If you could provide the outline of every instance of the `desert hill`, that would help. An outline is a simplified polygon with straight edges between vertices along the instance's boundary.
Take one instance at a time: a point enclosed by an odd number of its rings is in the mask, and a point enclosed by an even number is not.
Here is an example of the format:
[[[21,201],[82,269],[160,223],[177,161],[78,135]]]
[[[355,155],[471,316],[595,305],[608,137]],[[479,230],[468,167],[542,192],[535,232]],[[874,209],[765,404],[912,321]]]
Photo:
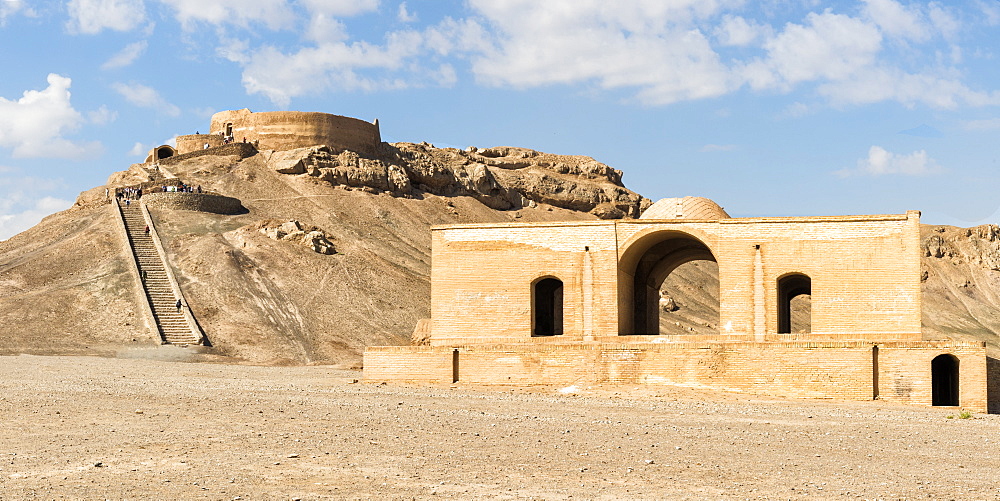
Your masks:
[[[429,315],[430,225],[470,222],[545,221],[637,217],[651,202],[622,186],[622,173],[588,157],[555,155],[514,147],[458,150],[421,143],[383,143],[377,154],[370,158],[321,146],[285,151],[258,151],[246,144],[231,144],[165,159],[157,170],[144,163],[110,175],[107,185],[82,193],[74,207],[46,218],[39,225],[0,244],[0,353],[115,353],[159,343],[137,310],[137,290],[114,210],[105,197],[105,189],[179,182],[238,199],[246,210],[237,216],[161,208],[150,210],[168,258],[194,314],[212,343],[207,355],[264,364],[327,363],[356,366],[365,345],[406,344],[418,320]],[[922,228],[924,281],[924,337],[997,342],[1000,325],[1000,229],[993,225],[967,229],[926,225]],[[711,333],[718,330],[717,267],[712,263],[689,263],[670,276],[664,288],[674,304],[661,315],[661,333]]]
[[[0,351],[40,353],[117,352],[125,347],[155,344],[159,341],[145,326],[136,306],[136,285],[129,273],[129,252],[119,232],[113,207],[105,197],[105,189],[181,181],[209,192],[238,198],[247,211],[237,216],[158,208],[150,213],[190,307],[213,345],[209,353],[257,363],[313,363],[358,364],[363,347],[374,344],[406,344],[418,319],[429,316],[430,225],[468,222],[547,221],[637,216],[650,202],[621,185],[621,173],[587,157],[552,155],[519,148],[443,149],[426,144],[384,144],[377,158],[363,158],[352,152],[334,153],[324,146],[272,153],[237,144],[167,159],[158,171],[141,164],[111,175],[107,185],[82,193],[73,209],[50,216],[33,228],[0,244]],[[316,230],[336,251],[329,255],[288,237],[286,229]]]

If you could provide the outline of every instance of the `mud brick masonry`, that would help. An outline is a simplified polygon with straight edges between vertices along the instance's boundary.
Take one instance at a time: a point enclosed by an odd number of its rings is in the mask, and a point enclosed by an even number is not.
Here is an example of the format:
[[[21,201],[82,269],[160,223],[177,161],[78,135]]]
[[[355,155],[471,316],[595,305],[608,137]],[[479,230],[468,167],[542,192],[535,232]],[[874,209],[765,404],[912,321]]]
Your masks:
[[[879,399],[912,404],[955,406],[987,412],[987,360],[985,344],[921,338],[919,213],[831,217],[731,218],[716,203],[702,197],[659,200],[637,220],[549,223],[474,224],[441,226],[432,228],[431,316],[429,346],[368,347],[363,360],[366,381],[452,382],[517,385],[598,383],[665,384],[793,397],[863,400]],[[716,261],[719,275],[719,333],[712,335],[659,335],[659,288],[676,267],[693,260]],[[807,295],[811,304],[808,332],[792,331],[793,298]]]

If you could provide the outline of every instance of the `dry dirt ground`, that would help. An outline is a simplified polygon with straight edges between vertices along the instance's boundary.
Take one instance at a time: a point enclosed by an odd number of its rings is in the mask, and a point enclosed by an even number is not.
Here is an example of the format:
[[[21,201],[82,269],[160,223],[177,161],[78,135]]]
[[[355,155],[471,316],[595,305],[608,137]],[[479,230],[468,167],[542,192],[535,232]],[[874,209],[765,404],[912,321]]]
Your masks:
[[[988,415],[959,419],[957,409],[907,407],[875,402],[844,403],[782,400],[661,387],[491,388],[462,386],[418,387],[356,383],[361,373],[322,366],[276,367],[184,362],[185,350],[168,348],[127,351],[114,358],[21,355],[0,357],[0,499],[332,499],[490,498],[497,499],[775,499],[836,498],[895,499],[1000,499],[1000,417]]]

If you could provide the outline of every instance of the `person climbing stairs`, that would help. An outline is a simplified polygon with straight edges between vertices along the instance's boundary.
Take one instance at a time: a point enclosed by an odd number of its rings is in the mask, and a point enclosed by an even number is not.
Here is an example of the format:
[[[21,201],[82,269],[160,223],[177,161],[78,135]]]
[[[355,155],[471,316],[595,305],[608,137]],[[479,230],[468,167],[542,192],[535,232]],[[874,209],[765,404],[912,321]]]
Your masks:
[[[155,245],[146,220],[143,215],[141,203],[137,202],[119,206],[125,225],[129,241],[146,297],[150,305],[162,342],[170,344],[183,345],[200,344],[201,340],[195,333],[181,309],[175,306],[182,300],[175,295],[165,268],[166,264]]]

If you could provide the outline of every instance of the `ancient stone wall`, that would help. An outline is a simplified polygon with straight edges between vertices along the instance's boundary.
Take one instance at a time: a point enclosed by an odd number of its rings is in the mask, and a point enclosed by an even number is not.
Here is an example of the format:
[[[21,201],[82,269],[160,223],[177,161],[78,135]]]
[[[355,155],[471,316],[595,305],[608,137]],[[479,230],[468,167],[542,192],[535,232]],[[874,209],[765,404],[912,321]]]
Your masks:
[[[259,149],[284,150],[320,145],[326,145],[336,151],[350,150],[364,156],[375,157],[381,142],[380,132],[377,120],[373,123],[353,118],[324,113],[312,112],[283,111],[254,113],[247,109],[218,112],[211,119],[210,134],[230,135],[238,142],[246,141],[257,144]]]
[[[156,192],[145,194],[142,199],[146,206],[156,208],[179,209],[230,215],[244,213],[246,210],[238,199],[219,195],[199,193],[169,192]]]
[[[191,135],[182,135],[176,137],[176,151],[180,154],[195,152],[205,149],[206,143],[210,148],[224,145],[224,140],[222,136],[218,134],[193,134]]]
[[[227,145],[222,145],[211,147],[207,149],[199,149],[192,151],[186,152],[164,159],[159,162],[162,165],[167,166],[195,158],[211,155],[218,156],[228,156],[233,155],[243,159],[252,156],[257,153],[257,149],[251,144],[245,143],[232,143]]]

